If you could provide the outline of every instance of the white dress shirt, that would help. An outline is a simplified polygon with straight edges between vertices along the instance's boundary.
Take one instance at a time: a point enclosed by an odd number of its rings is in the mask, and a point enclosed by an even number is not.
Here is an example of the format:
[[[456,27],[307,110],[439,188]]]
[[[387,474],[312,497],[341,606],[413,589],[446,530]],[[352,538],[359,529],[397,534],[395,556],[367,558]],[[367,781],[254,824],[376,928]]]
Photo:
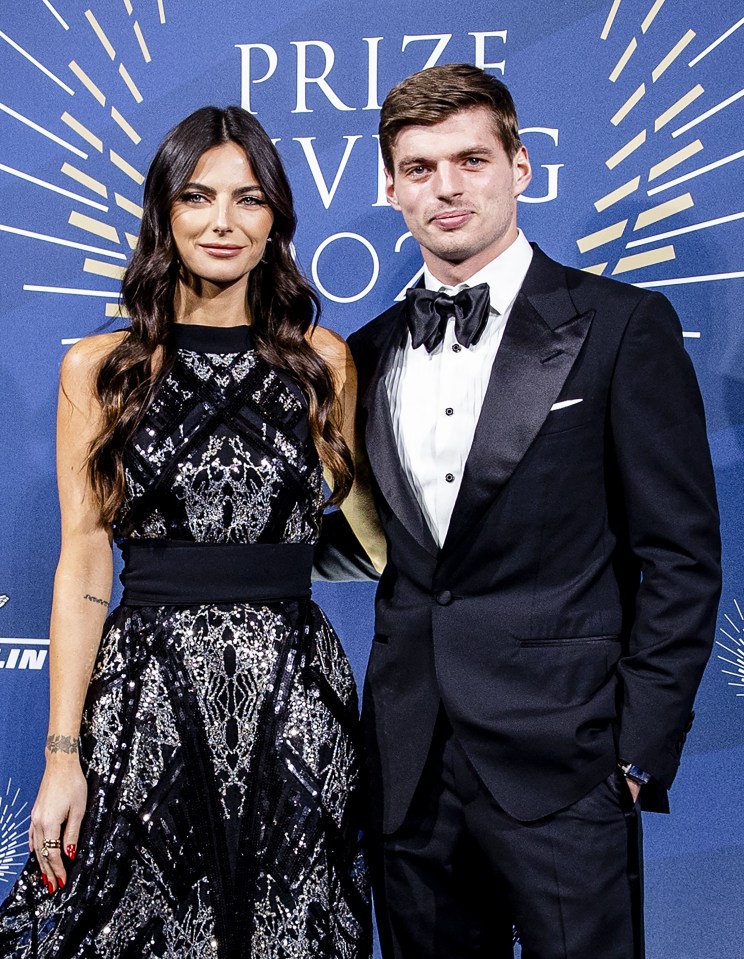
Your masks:
[[[509,248],[462,284],[452,288],[442,283],[425,268],[424,282],[427,289],[452,294],[486,281],[490,291],[490,311],[485,329],[477,344],[465,349],[456,341],[454,317],[448,320],[443,341],[430,355],[423,345],[413,350],[409,332],[403,347],[398,350],[385,380],[399,457],[405,474],[415,493],[437,544],[442,546],[447,532],[494,362],[513,303],[522,284],[532,258],[532,249],[520,230],[516,239]]]

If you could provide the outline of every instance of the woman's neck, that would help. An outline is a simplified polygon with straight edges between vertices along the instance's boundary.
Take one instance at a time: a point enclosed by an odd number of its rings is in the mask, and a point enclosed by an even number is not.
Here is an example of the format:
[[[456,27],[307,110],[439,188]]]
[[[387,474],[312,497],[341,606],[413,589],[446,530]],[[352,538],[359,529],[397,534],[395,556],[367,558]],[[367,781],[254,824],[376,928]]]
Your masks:
[[[246,284],[237,284],[227,287],[219,288],[203,283],[200,289],[195,289],[179,281],[176,293],[174,306],[175,322],[184,324],[205,325],[229,327],[250,324],[251,319],[246,300]]]

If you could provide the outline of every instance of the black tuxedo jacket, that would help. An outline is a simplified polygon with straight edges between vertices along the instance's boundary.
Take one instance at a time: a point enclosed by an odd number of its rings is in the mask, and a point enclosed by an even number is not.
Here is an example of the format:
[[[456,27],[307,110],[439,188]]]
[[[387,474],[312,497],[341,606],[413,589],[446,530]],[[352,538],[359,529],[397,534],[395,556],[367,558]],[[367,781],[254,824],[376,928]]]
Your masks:
[[[536,820],[578,799],[611,772],[619,758],[649,770],[659,788],[649,807],[662,808],[678,766],[696,689],[711,649],[720,583],[719,521],[701,398],[674,309],[664,297],[562,266],[537,249],[509,318],[493,369],[446,540],[438,549],[398,459],[384,377],[405,334],[404,304],[394,306],[348,339],[359,371],[359,410],[390,558],[376,597],[376,631],[365,686],[363,710],[372,794],[379,828],[391,832],[402,822],[427,756],[438,711],[442,705],[467,755],[498,803],[518,820]]]

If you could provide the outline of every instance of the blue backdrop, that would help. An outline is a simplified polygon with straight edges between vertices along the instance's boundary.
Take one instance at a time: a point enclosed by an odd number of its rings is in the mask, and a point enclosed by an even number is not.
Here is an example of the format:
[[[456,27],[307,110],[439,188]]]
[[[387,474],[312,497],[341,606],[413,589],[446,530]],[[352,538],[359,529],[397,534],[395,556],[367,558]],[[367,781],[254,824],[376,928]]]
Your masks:
[[[519,209],[525,233],[557,259],[667,293],[680,315],[705,398],[723,520],[725,578],[716,649],[699,692],[697,718],[672,795],[672,817],[646,817],[648,959],[727,959],[744,955],[741,934],[744,831],[740,814],[744,759],[744,565],[742,561],[741,471],[744,460],[744,325],[742,319],[744,208],[744,9],[732,0],[706,6],[692,0],[547,0],[494,2],[429,0],[415,7],[392,0],[297,0],[293,3],[190,0],[6,0],[0,12],[0,608],[0,899],[7,891],[25,856],[28,817],[41,772],[47,713],[47,633],[53,571],[59,545],[54,470],[54,413],[59,362],[70,342],[115,319],[118,283],[138,230],[143,176],[157,144],[176,121],[203,104],[241,103],[256,114],[277,142],[294,186],[299,214],[298,257],[323,294],[325,322],[345,335],[386,307],[416,276],[421,261],[401,219],[384,201],[376,135],[379,106],[386,91],[403,76],[435,62],[472,61],[504,78],[514,93],[536,176]],[[338,628],[361,680],[371,635],[371,586],[320,587],[315,593]]]

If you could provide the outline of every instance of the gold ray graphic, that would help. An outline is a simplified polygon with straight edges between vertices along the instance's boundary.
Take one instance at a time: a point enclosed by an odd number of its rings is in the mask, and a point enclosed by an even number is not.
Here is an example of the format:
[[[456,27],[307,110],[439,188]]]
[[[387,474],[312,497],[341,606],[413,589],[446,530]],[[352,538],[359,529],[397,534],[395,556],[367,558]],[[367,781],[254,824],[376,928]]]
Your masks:
[[[101,139],[94,134],[86,127],[66,111],[61,117],[62,121],[99,152],[103,153],[103,143]],[[87,154],[79,154],[85,159],[87,159]]]
[[[636,38],[634,36],[621,56],[609,77],[610,82],[616,82],[625,67],[638,46]]]
[[[608,265],[608,261],[590,266],[581,268],[583,271],[589,273],[596,275],[602,275]]]
[[[100,24],[91,10],[89,9],[85,12],[85,16],[111,60],[115,60],[116,53],[114,48]]]
[[[69,68],[98,102],[101,106],[105,106],[106,102],[106,97],[100,89],[83,69],[74,60],[69,63]]]
[[[166,24],[166,18],[164,6],[164,0],[158,0],[158,7],[160,23],[162,24]]]
[[[606,195],[595,202],[594,205],[597,212],[601,212],[633,193],[640,187],[640,175],[636,177]]]
[[[616,275],[638,269],[646,268],[659,263],[667,262],[675,259],[675,251],[673,246],[670,245],[665,247],[627,256],[620,259],[613,270],[611,275]]]
[[[611,171],[636,150],[646,142],[647,134],[646,130],[644,129],[621,148],[606,161],[606,165]]]
[[[713,162],[651,189],[647,191],[647,195],[651,196],[680,184],[681,183],[705,174],[713,170],[744,157],[744,150],[742,150]]]
[[[133,97],[137,103],[143,102],[143,97],[134,81],[122,62],[119,66],[119,73],[124,81]]]
[[[151,62],[151,56],[139,23],[135,19],[133,26],[134,31],[144,59],[146,63]]]
[[[102,183],[66,161],[61,168],[62,173],[106,199],[108,199],[108,192],[106,186]]]
[[[135,250],[137,245],[138,240],[138,236],[127,232],[125,232],[125,237],[128,244],[131,250]]]
[[[120,280],[123,279],[126,267],[117,266],[113,264],[103,262],[90,258],[86,258],[83,265],[83,271],[92,274]]]
[[[665,111],[655,119],[654,129],[656,133],[661,129],[688,106],[704,93],[704,88],[698,84],[680,98]]]
[[[742,18],[715,40],[699,54],[689,62],[688,66],[693,67],[719,45],[724,41],[744,24],[744,16]]]
[[[666,0],[655,0],[647,15],[642,23],[641,28],[642,32],[645,34],[649,29],[665,1]]]
[[[111,109],[111,116],[123,131],[132,141],[136,145],[142,141],[140,136],[116,108],[112,106]]]
[[[663,160],[652,166],[649,173],[649,181],[652,181],[704,149],[702,142],[698,139],[679,150]]]
[[[67,141],[54,134],[50,131],[9,107],[5,104],[0,102],[0,110],[37,132],[66,149],[72,152],[83,159],[87,159],[88,155]]]
[[[105,307],[105,316],[108,318],[121,318],[125,319],[129,318],[129,313],[123,306],[117,303],[107,303]]]
[[[672,137],[675,138],[687,132],[700,123],[724,109],[733,103],[744,97],[744,88],[723,101],[722,101],[676,130],[672,132]]]
[[[70,95],[74,95],[74,90],[70,87],[23,48],[0,29],[0,38],[2,39],[45,75]]]
[[[72,211],[68,220],[69,225],[73,226],[115,243],[120,244],[119,235],[115,228],[109,224],[103,222],[75,211]]]
[[[122,157],[114,151],[110,149],[110,159],[112,163],[139,185],[143,185],[145,177]]]
[[[577,240],[577,245],[581,253],[585,253],[620,238],[622,235],[629,220],[625,219]]]
[[[691,28],[666,55],[654,69],[652,72],[652,79],[654,83],[659,79],[668,68],[681,54],[695,37],[696,33]]]
[[[47,8],[54,16],[63,28],[67,31],[69,31],[69,26],[63,18],[54,7],[49,0],[41,0]]]
[[[739,212],[690,225],[662,233],[629,242],[626,244],[626,248],[631,248],[671,238],[677,236],[710,228],[727,223],[739,220],[744,219],[744,212]]]
[[[642,83],[626,101],[611,119],[612,124],[616,126],[624,119],[633,108],[642,98],[645,94],[646,90],[645,83]]]
[[[124,0],[124,4],[128,14],[130,17],[133,13],[133,7],[131,1],[132,0]]]
[[[633,230],[636,231],[645,227],[651,225],[694,206],[694,202],[690,192],[677,197],[640,212],[637,217]]]
[[[613,0],[612,6],[604,25],[601,35],[601,40],[606,40],[608,36],[620,6],[621,0]]]
[[[116,204],[122,209],[141,220],[143,213],[142,207],[118,193],[114,193]]]

